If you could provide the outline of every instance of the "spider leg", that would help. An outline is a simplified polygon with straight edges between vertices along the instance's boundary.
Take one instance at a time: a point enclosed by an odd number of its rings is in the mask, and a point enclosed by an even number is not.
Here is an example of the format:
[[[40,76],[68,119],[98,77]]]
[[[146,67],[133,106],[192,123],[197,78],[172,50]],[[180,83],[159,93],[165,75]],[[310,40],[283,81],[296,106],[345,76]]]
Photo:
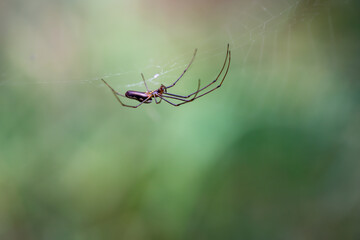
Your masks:
[[[198,81],[198,89],[195,94],[195,96],[191,99],[190,100],[178,98],[166,96],[159,96],[161,99],[165,101],[174,106],[179,106],[186,103],[193,102],[191,101],[195,100],[200,88],[200,78]],[[181,100],[184,101],[184,102],[176,104],[171,102],[165,98],[172,98],[177,100]]]
[[[144,103],[151,98],[151,96],[147,98],[143,101],[141,102],[137,105],[133,106],[129,105],[123,103],[118,96],[119,95],[125,97],[127,96],[122,95],[116,91],[103,79],[101,79],[112,91],[114,95],[118,101],[121,105],[127,107],[136,108],[143,104]]]
[[[163,98],[168,98],[182,101],[190,101],[190,100],[178,97],[168,96],[162,95]]]
[[[185,98],[179,95],[172,94],[171,96],[162,95],[163,98],[169,98],[182,101],[187,102],[194,100],[192,99],[183,99]],[[201,91],[200,89],[199,91],[200,85],[200,80],[199,78],[199,82],[197,91],[194,92],[194,94],[199,94],[197,93]],[[196,95],[195,96],[196,98]]]
[[[160,97],[161,99],[174,106],[178,106],[178,104],[173,103],[166,99],[162,97]]]
[[[197,95],[196,97],[197,93],[196,94],[192,100],[194,100],[203,96],[215,90],[220,87],[221,87],[221,86],[224,81],[229,69],[231,57],[231,53],[229,50],[229,59],[227,68],[225,74],[222,79],[219,85],[218,85],[212,89],[198,96]]]
[[[174,83],[169,86],[165,87],[167,88],[170,88],[174,86],[182,77],[189,68],[191,65],[196,55],[197,51],[197,49],[195,49],[193,56],[190,62],[183,72],[180,76]]]
[[[227,51],[224,63],[219,73],[215,79],[207,85],[201,88],[199,91],[200,92],[205,89],[211,85],[216,82],[222,73],[224,69],[227,62],[228,57],[229,55],[229,65],[230,63],[230,56],[229,43],[227,46]],[[197,93],[198,92],[194,92],[186,96],[179,95],[168,93],[164,93],[164,94],[176,97],[187,98],[188,98],[193,95]]]
[[[146,83],[143,73],[141,73],[142,78],[144,82],[144,84],[148,92],[150,92]]]
[[[162,99],[158,100],[160,101],[157,100],[155,95],[153,94],[152,96],[154,99],[156,103],[156,104],[160,104]]]
[[[114,94],[124,97],[126,97],[126,96],[121,94],[113,89],[104,79],[101,79],[112,91]]]

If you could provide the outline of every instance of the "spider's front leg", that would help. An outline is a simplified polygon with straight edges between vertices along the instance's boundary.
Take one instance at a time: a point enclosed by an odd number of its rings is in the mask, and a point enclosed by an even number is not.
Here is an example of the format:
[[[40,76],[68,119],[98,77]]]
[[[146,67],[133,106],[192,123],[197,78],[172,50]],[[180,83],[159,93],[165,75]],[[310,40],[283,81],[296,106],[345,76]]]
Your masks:
[[[196,99],[196,97],[198,94],[200,90],[200,84],[201,82],[199,78],[198,83],[198,88],[196,92],[195,93],[194,97],[189,100],[176,97],[168,96],[162,95],[164,96],[160,96],[160,98],[172,105],[174,106],[178,106],[191,102]],[[179,100],[184,102],[182,102],[177,104],[173,103],[165,98],[169,98]]]

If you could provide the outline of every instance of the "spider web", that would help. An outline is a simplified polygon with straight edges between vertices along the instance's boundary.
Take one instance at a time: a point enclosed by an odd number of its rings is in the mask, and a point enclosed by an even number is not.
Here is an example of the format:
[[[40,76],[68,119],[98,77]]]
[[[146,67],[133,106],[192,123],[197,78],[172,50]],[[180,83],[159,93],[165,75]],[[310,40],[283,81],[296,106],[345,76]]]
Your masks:
[[[297,0],[293,1],[274,1],[270,4],[265,1],[253,1],[248,4],[243,9],[239,8],[231,17],[221,24],[221,28],[204,38],[200,38],[192,44],[198,46],[199,50],[194,64],[206,62],[210,59],[219,59],[219,67],[221,66],[221,62],[226,51],[225,43],[230,43],[232,55],[236,56],[234,65],[238,65],[245,72],[247,64],[254,65],[252,57],[256,48],[260,50],[257,63],[259,69],[264,55],[264,47],[267,41],[271,41],[275,46],[277,43],[273,41],[273,35],[276,35],[277,31],[282,31],[289,22],[299,5],[302,1]],[[165,60],[157,59],[157,63],[142,67],[143,70],[134,70],[132,73],[149,70],[153,70],[153,74],[146,80],[151,84],[158,85],[164,81],[170,83],[176,79],[187,65],[192,55],[192,49],[185,53],[174,57],[165,57]],[[117,87],[124,88],[142,86],[143,83],[140,78],[136,83],[120,83]],[[123,73],[112,73],[102,76],[102,78],[111,78],[123,75]],[[212,71],[212,75],[208,74],[211,80],[216,73]],[[222,45],[213,46],[215,42],[221,42]],[[100,78],[95,78],[89,81],[96,81]],[[192,68],[191,71],[197,71]]]
[[[294,58],[292,48],[294,27],[299,22],[308,21],[308,38],[312,38],[311,22],[318,16],[321,9],[328,6],[321,1],[297,0],[284,0],[270,1],[256,0],[245,3],[232,3],[232,12],[218,23],[219,28],[209,33],[191,39],[192,46],[200,48],[194,64],[200,64],[199,71],[206,71],[207,64],[210,60],[219,59],[217,64],[221,65],[222,57],[225,53],[226,43],[230,43],[233,57],[232,68],[241,69],[241,74],[246,75],[249,70],[257,72],[252,81],[254,85],[262,75],[262,69],[265,60],[267,64],[267,73],[274,73],[279,70],[277,64],[280,47],[284,52],[286,61],[282,67],[283,79],[287,79]],[[80,77],[75,77],[70,74],[65,76],[55,73],[39,79],[35,76],[33,81],[24,81],[22,74],[2,69],[0,87],[12,85],[61,85],[90,84],[105,87],[100,80],[105,79],[121,89],[136,88],[144,85],[139,73],[144,71],[148,85],[157,86],[161,83],[169,84],[177,78],[188,63],[191,57],[193,48],[188,48],[181,55],[179,52],[158,54],[154,56],[155,50],[147,52],[140,57],[146,60],[126,68],[112,67],[106,70],[99,70],[95,73],[91,72]],[[335,44],[335,35],[332,23],[331,11],[328,10],[328,28],[326,33],[331,41]],[[212,79],[217,71],[213,71],[206,76],[201,77]],[[158,49],[154,43],[154,49]]]

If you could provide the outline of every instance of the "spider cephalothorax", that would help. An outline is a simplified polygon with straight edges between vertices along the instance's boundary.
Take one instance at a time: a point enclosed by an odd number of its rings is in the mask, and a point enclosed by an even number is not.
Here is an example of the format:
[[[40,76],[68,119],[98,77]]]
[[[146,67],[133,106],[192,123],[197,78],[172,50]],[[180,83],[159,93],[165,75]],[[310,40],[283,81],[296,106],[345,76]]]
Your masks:
[[[165,87],[162,83],[160,87],[158,90],[156,90],[158,94],[162,95],[163,93],[167,93],[167,90],[166,85]]]
[[[191,65],[197,53],[197,49],[195,49],[194,54],[190,62],[186,68],[177,80],[173,84],[166,86],[162,84],[159,88],[153,91],[149,91],[144,77],[142,73],[141,73],[147,92],[133,91],[129,90],[123,95],[114,90],[103,78],[102,80],[112,91],[114,95],[122,106],[136,108],[145,103],[151,103],[153,98],[157,104],[163,100],[170,104],[174,106],[179,106],[183,104],[188,103],[209,93],[213,91],[221,86],[228,72],[230,64],[231,58],[231,53],[229,49],[229,43],[227,49],[225,60],[223,65],[219,73],[215,79],[204,87],[200,88],[200,78],[198,82],[198,87],[196,91],[190,94],[185,96],[169,93],[168,94],[167,90],[175,85],[182,77]],[[228,64],[224,75],[219,85],[199,95],[198,94],[216,82],[222,73],[224,69],[227,62]],[[140,102],[139,104],[134,106],[128,105],[123,103],[118,96],[126,97],[127,98],[136,100]],[[167,99],[172,99],[177,100],[182,102],[175,104]],[[192,96],[194,96],[190,99],[187,99]]]

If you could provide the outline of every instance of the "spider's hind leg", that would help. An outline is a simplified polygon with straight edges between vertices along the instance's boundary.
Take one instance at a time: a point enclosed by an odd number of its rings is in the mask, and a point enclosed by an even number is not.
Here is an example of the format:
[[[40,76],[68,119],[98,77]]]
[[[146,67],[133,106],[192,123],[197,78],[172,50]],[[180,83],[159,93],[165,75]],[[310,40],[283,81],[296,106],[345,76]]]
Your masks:
[[[113,89],[104,79],[101,79],[112,91],[114,95],[118,95],[123,97],[127,97],[125,95],[121,94]]]

